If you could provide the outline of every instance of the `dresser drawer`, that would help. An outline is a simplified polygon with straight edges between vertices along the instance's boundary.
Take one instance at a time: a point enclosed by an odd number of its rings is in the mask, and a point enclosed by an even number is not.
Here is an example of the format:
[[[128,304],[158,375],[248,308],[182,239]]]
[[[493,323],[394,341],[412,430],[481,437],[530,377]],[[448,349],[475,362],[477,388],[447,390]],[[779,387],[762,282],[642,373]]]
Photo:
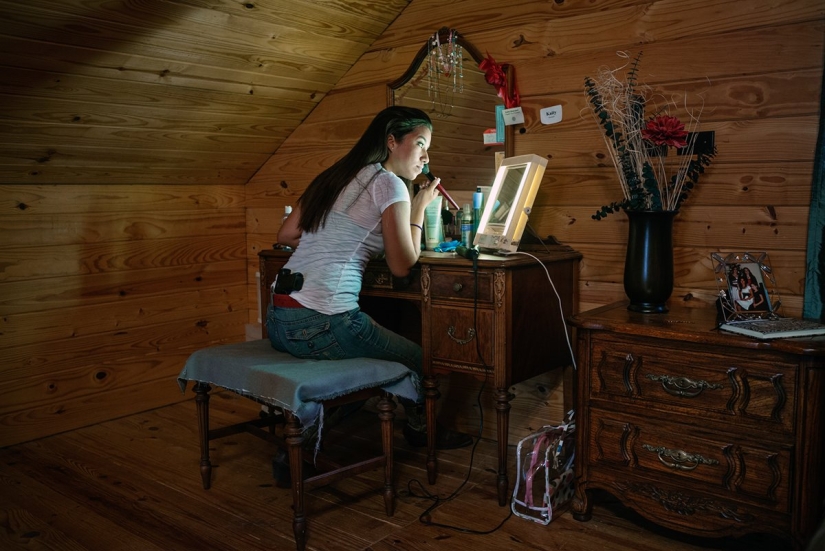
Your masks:
[[[626,338],[619,340],[604,336],[592,340],[591,363],[591,398],[618,402],[626,401],[636,407],[654,409],[666,414],[674,411],[699,418],[722,420],[735,418],[736,423],[760,430],[774,430],[789,434],[793,434],[796,390],[796,365],[764,358],[758,359],[722,353],[705,347],[702,351],[664,341],[662,347],[655,347]]]
[[[591,411],[590,445],[589,461],[594,473],[608,468],[616,480],[626,479],[626,475],[658,480],[696,490],[706,491],[731,499],[746,501],[776,512],[787,512],[789,508],[789,485],[792,456],[791,448],[766,441],[752,440],[717,434],[702,427],[691,427],[639,416],[627,415],[595,409]]]
[[[612,493],[646,517],[656,519],[656,523],[684,532],[686,526],[695,527],[695,531],[704,536],[711,536],[720,533],[764,532],[767,527],[776,534],[785,535],[790,533],[790,514],[770,511],[749,502],[710,495],[679,484],[669,484],[661,480],[652,481],[648,479],[632,476],[608,482],[604,481]],[[775,549],[792,549],[783,546]]]
[[[431,297],[435,300],[447,300],[472,303],[475,299],[476,293],[476,283],[478,288],[478,303],[491,304],[493,294],[492,275],[488,272],[479,272],[477,276],[470,271],[455,271],[439,270],[432,272],[430,288]]]

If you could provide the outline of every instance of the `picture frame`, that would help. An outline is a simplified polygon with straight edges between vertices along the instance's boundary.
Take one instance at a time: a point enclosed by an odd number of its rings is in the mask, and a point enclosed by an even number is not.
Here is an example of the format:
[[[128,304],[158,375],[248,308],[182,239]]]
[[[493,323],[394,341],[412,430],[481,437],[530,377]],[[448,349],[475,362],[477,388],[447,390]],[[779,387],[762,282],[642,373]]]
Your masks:
[[[717,301],[720,317],[720,323],[757,319],[769,319],[779,317],[778,310],[781,304],[776,289],[775,275],[770,265],[769,257],[766,252],[732,252],[730,253],[712,253],[711,258],[715,264],[714,272],[719,294]]]

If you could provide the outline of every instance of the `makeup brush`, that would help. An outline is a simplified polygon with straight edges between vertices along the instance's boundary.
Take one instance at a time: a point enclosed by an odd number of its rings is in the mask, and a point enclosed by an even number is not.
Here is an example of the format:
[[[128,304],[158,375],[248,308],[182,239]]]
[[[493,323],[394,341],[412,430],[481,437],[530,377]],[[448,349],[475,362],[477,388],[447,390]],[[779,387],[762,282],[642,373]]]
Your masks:
[[[454,208],[460,210],[461,208],[450,195],[446,191],[440,182],[438,185],[437,183],[437,188],[441,193]],[[431,182],[435,181],[435,177],[430,173],[429,168],[427,163],[423,165],[422,172],[427,178]]]

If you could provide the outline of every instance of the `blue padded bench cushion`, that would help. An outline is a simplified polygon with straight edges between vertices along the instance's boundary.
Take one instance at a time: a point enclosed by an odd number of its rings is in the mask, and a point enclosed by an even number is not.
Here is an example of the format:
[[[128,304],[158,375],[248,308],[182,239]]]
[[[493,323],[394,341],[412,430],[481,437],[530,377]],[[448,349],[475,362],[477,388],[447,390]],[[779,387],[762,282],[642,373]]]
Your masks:
[[[301,359],[273,349],[268,339],[213,346],[196,351],[188,358],[177,380],[183,393],[189,381],[213,384],[288,410],[294,413],[305,427],[321,420],[323,413],[321,401],[334,398],[367,388],[378,387],[394,395],[415,401],[418,396],[418,376],[403,364],[392,361],[364,358],[337,360],[317,360]]]

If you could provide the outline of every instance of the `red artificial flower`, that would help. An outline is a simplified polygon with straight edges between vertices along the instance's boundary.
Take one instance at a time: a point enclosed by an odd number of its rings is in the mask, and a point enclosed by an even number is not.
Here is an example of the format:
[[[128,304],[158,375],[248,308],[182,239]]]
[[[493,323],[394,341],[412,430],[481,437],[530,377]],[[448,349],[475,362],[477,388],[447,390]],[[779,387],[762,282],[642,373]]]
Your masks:
[[[650,120],[641,132],[642,137],[653,144],[659,146],[670,146],[678,148],[684,148],[687,144],[687,138],[688,134],[683,123],[678,118],[665,115],[660,115]]]
[[[487,83],[493,86],[498,90],[506,88],[506,76],[501,65],[498,64],[488,53],[487,57],[479,63],[479,68],[485,72],[485,79]]]
[[[479,68],[485,72],[485,78],[486,82],[495,87],[498,97],[503,99],[506,108],[518,107],[520,102],[520,96],[515,81],[509,96],[506,94],[507,86],[507,78],[502,66],[496,62],[494,58],[488,53],[486,58],[479,63]]]

